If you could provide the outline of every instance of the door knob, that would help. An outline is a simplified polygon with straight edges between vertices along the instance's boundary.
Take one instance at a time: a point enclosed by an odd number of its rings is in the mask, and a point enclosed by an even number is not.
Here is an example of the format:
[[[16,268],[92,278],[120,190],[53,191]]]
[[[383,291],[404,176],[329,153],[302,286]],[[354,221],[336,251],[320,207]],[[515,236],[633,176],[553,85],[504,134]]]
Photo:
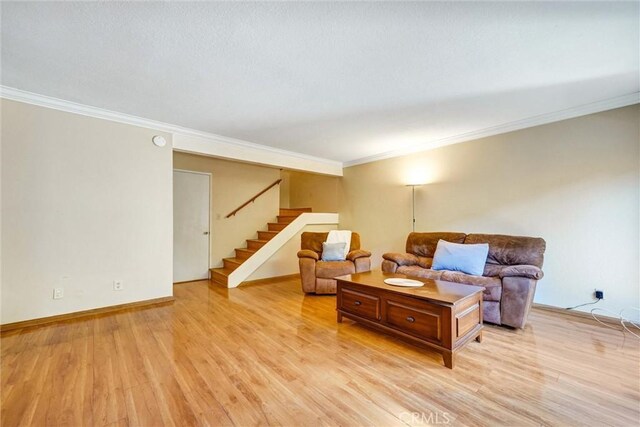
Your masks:
[[[209,232],[207,231],[202,234],[206,235],[209,235]]]

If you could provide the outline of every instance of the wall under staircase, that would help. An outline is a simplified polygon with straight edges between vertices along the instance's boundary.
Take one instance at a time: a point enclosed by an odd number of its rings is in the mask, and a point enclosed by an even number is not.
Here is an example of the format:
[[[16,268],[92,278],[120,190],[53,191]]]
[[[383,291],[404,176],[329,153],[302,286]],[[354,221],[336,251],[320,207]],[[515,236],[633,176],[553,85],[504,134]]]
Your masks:
[[[315,231],[324,231],[337,227],[339,217],[337,213],[313,213],[310,208],[282,208],[276,222],[267,223],[267,231],[257,231],[257,239],[247,239],[247,247],[235,249],[235,257],[223,259],[223,268],[211,268],[211,280],[217,283],[230,288],[236,287],[244,281],[289,274],[296,271],[290,271],[297,263],[296,253],[299,247],[299,236],[304,230]]]

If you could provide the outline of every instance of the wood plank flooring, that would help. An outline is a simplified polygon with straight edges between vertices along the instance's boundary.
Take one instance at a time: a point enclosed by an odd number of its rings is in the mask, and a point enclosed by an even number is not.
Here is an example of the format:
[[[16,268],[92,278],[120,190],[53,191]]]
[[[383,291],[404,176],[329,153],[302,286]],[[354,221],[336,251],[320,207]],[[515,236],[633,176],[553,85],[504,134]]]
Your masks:
[[[440,355],[369,330],[350,321],[336,324],[334,296],[304,296],[296,278],[275,283],[252,285],[228,290],[203,281],[175,285],[175,304],[134,310],[4,333],[1,339],[1,426],[60,426],[253,425],[458,425],[462,426],[597,425],[631,426],[640,424],[640,347],[638,340],[590,321],[534,309],[524,332],[487,326],[482,344],[473,342],[460,352],[455,370],[444,368]]]

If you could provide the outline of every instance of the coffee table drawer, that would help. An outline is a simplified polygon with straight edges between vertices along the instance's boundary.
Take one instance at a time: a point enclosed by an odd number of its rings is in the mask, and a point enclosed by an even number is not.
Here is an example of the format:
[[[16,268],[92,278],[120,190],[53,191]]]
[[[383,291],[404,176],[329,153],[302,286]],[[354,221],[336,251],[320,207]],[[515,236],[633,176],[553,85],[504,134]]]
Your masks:
[[[381,318],[380,312],[381,308],[381,302],[378,296],[366,294],[352,289],[343,288],[342,290],[340,302],[340,309],[371,320],[379,321]]]
[[[426,303],[419,306],[413,305],[409,305],[400,300],[385,300],[386,324],[402,331],[439,344],[442,340],[441,333],[441,309],[436,306],[432,307]]]

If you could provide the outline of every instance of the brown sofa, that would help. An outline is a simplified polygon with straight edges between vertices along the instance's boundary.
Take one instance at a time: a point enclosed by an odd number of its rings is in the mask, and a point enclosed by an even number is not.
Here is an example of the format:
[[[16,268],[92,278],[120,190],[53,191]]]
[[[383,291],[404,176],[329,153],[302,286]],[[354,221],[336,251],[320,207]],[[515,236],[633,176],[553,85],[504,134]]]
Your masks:
[[[546,242],[541,238],[500,235],[437,232],[433,233],[413,233],[409,234],[406,244],[406,253],[387,253],[383,255],[382,270],[386,272],[395,272],[413,276],[481,286],[485,287],[483,298],[483,317],[487,322],[519,328],[524,328],[534,295],[537,281],[543,277],[542,267]],[[430,269],[437,244],[440,239],[455,243],[468,244],[489,243],[489,252],[482,277],[453,271],[438,271]]]
[[[360,237],[356,232],[352,232],[350,248],[345,261],[321,261],[323,242],[327,240],[328,232],[304,232],[301,236],[301,249],[298,253],[300,272],[303,291],[307,293],[326,294],[336,294],[336,282],[335,277],[370,270],[370,259],[371,253],[360,249]]]

